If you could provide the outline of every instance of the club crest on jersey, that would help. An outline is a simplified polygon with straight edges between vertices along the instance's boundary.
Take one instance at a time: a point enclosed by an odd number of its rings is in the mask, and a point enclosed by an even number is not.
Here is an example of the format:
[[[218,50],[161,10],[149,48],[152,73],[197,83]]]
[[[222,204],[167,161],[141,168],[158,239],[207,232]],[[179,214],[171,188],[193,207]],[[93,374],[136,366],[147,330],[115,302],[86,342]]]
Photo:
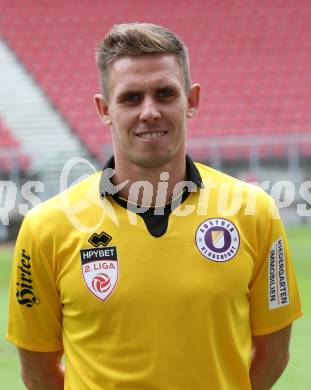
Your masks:
[[[236,254],[239,248],[240,240],[238,231],[232,222],[222,218],[212,218],[203,222],[198,228],[196,232],[196,245],[203,256],[210,260],[217,262],[224,262],[232,259]]]
[[[84,280],[89,291],[99,299],[105,301],[113,292],[117,283],[118,277],[118,267],[117,250],[115,246],[103,247],[84,249],[80,249],[82,272]]]

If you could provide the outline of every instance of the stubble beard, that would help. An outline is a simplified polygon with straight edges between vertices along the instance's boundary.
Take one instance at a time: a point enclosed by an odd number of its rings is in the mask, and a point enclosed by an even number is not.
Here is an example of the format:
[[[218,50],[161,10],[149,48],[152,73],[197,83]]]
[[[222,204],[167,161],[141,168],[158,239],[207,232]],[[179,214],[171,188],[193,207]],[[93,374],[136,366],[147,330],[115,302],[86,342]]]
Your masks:
[[[164,156],[145,158],[141,156],[134,155],[130,155],[128,156],[128,160],[132,162],[134,164],[142,168],[159,168],[165,165],[173,158],[174,154],[169,150]]]
[[[142,168],[148,169],[152,169],[164,167],[168,163],[173,160],[176,155],[182,152],[185,153],[185,143],[180,140],[176,146],[176,144],[172,147],[167,149],[166,151],[160,150],[160,154],[157,146],[154,150],[149,150],[150,155],[148,156],[139,155],[138,153],[132,153],[129,151],[124,151],[127,155],[127,159],[132,163]]]
[[[160,168],[164,166],[170,162],[176,155],[182,151],[185,155],[185,139],[180,139],[177,145],[176,144],[171,148],[167,149],[166,151],[160,150],[160,154],[157,146],[151,147],[149,151],[147,156],[141,155],[137,152],[133,152],[128,144],[128,149],[124,144],[114,141],[114,155],[118,154],[119,156],[123,156],[123,160],[127,160],[128,164],[132,164],[145,169],[151,169]]]

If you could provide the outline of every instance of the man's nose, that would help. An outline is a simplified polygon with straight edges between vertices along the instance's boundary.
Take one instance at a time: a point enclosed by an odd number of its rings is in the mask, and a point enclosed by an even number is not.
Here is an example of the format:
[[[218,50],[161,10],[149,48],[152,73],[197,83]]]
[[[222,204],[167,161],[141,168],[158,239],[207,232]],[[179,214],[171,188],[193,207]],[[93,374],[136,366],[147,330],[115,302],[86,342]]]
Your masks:
[[[143,102],[142,102],[140,115],[140,119],[143,121],[151,122],[156,120],[160,118],[161,116],[157,102],[151,97],[145,97]]]

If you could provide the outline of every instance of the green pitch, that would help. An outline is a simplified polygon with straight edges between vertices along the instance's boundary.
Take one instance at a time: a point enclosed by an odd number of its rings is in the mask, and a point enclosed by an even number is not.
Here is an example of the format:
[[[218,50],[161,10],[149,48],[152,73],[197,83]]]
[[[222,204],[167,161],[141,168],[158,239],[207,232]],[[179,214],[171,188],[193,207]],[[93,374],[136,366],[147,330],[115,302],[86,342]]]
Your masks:
[[[293,329],[293,333],[291,345],[291,357],[290,362],[286,371],[278,382],[274,387],[275,390],[304,390],[311,389],[311,371],[309,367],[311,344],[310,330],[311,328],[311,285],[310,281],[311,269],[311,227],[307,228],[291,228],[287,229],[289,239],[294,259],[301,294],[304,316],[295,322]],[[12,390],[21,390],[25,388],[22,384],[19,375],[19,367],[17,355],[14,347],[3,338],[5,333],[7,314],[7,297],[10,266],[12,251],[7,249],[0,249],[0,324],[0,368],[1,388]]]

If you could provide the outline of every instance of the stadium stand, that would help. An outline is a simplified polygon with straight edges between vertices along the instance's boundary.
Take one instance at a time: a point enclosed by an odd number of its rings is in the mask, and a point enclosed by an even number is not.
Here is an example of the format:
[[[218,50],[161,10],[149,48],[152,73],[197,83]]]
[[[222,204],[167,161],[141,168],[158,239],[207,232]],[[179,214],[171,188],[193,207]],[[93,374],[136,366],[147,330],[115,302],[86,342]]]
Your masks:
[[[20,148],[32,158],[28,167],[27,176],[36,177],[45,184],[46,198],[58,192],[60,178],[60,174],[66,162],[70,159],[78,157],[91,160],[80,139],[70,128],[59,113],[51,104],[48,98],[42,93],[42,89],[35,83],[4,42],[0,40],[0,111],[12,133],[19,142]],[[85,169],[77,164],[76,168],[71,172],[71,176],[77,178],[84,174]],[[8,153],[2,150],[5,159]],[[11,174],[19,175],[16,170]]]
[[[4,119],[0,117],[0,173],[7,173],[15,169],[19,171],[26,171],[30,164],[30,156],[23,152],[19,143],[5,123]]]
[[[287,153],[292,139],[298,140],[298,151],[307,156],[311,156],[311,81],[309,76],[311,72],[311,2],[307,0],[270,1],[266,0],[207,1],[160,0],[153,2],[136,0],[128,1],[117,0],[111,1],[36,1],[0,0],[1,13],[0,30],[3,37],[72,128],[78,135],[91,153],[102,163],[104,146],[110,144],[109,130],[104,130],[99,122],[92,104],[92,96],[99,88],[97,72],[94,62],[94,48],[97,41],[102,38],[113,23],[136,21],[156,22],[174,30],[185,40],[190,50],[193,80],[202,84],[203,90],[202,111],[190,126],[191,147],[197,156],[204,158],[210,140],[214,139],[218,146],[218,153],[230,159],[239,158],[249,158],[250,146],[239,141],[248,139],[257,147],[260,156],[272,155],[278,157]],[[236,139],[230,146],[221,142],[228,136]],[[272,147],[266,146],[275,137]]]

